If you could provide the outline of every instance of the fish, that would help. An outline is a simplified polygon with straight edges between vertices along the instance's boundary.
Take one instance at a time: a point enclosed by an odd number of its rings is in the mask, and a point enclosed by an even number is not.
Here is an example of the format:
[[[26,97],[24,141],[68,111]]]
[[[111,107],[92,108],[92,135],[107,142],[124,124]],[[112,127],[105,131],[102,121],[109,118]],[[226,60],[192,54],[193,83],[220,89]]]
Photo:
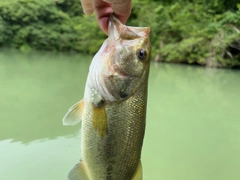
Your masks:
[[[148,80],[151,55],[150,32],[150,27],[137,27],[127,26],[121,23],[115,15],[111,14],[109,18],[108,27],[108,37],[103,43],[100,49],[92,59],[87,77],[83,99],[71,107],[63,118],[63,125],[72,126],[81,122],[81,153],[82,157],[79,163],[75,165],[68,175],[68,180],[142,180],[142,174],[141,154],[145,131],[148,84]]]

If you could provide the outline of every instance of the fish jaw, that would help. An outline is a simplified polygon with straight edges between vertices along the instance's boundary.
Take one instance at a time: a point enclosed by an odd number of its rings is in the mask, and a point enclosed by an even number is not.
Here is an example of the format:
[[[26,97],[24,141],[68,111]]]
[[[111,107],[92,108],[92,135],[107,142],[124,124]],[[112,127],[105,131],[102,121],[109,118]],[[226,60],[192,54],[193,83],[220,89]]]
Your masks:
[[[100,94],[101,98],[105,101],[107,101],[111,102],[116,100],[116,99],[111,93],[108,89],[106,85],[105,80],[109,75],[108,66],[108,61],[110,54],[109,48],[107,39],[105,40],[99,51],[98,51],[94,57],[90,66],[87,80],[85,89],[84,98],[85,99],[92,102],[94,97],[96,93]]]
[[[150,32],[150,28],[148,27],[135,27],[127,26],[123,24],[118,20],[114,14],[111,14],[110,17],[108,26],[109,42],[110,45],[116,43],[114,42],[120,39],[120,38],[124,40],[132,40],[136,39],[140,37],[145,37],[143,38],[149,37]]]

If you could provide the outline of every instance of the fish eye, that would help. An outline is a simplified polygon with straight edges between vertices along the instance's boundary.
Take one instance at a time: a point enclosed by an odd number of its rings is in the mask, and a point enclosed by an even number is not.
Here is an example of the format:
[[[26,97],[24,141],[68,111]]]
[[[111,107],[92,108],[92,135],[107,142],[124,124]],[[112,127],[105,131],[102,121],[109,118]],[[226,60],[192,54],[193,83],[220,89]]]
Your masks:
[[[137,56],[139,60],[144,60],[147,56],[147,51],[144,49],[139,49],[137,52]]]

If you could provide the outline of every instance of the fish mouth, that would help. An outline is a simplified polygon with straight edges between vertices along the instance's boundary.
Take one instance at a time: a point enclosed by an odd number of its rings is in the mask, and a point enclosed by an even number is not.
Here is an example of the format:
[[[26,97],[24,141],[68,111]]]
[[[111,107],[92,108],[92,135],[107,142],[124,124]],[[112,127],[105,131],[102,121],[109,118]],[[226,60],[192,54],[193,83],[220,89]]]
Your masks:
[[[138,38],[141,37],[145,38],[149,36],[150,30],[150,28],[148,27],[135,27],[127,26],[121,23],[116,16],[115,16],[113,12],[111,15],[110,13],[110,15],[108,27],[109,42],[110,44],[114,44],[114,42],[120,39],[125,40],[133,40]]]

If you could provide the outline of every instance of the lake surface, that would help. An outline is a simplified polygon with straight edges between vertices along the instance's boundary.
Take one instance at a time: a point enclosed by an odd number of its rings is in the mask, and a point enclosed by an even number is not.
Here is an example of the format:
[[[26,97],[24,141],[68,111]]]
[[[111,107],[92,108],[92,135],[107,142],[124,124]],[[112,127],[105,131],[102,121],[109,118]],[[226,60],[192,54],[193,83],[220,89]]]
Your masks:
[[[196,66],[161,64],[156,65],[152,64],[149,80],[149,96],[146,132],[142,154],[142,160],[144,175],[144,180],[240,180],[240,71],[234,70],[210,69]],[[44,53],[34,53],[24,54],[12,51],[12,52],[0,52],[0,180],[65,180],[68,173],[81,157],[80,150],[80,125],[73,127],[62,127],[62,119],[69,107],[82,98],[89,65],[91,57],[75,54],[69,55]]]

